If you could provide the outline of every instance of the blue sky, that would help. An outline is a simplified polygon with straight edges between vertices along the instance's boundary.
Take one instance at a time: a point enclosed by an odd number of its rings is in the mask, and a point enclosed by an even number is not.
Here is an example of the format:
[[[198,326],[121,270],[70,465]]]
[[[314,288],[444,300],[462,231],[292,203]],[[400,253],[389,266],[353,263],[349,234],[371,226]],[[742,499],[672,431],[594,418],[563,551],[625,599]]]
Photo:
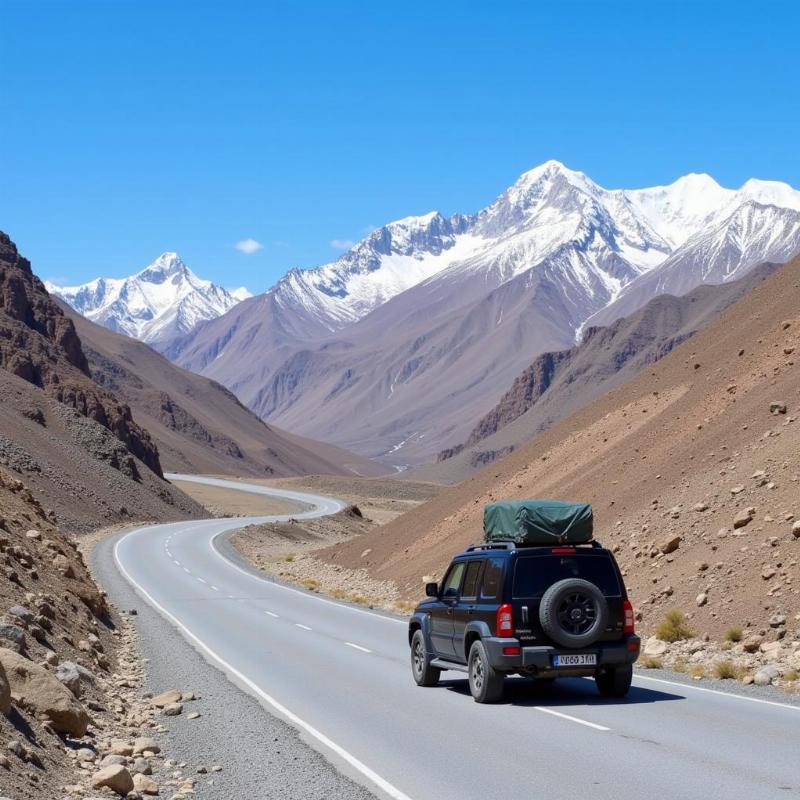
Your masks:
[[[800,128],[800,4],[793,2],[491,2],[317,3],[195,2],[1,0],[0,95],[4,107],[0,132],[0,229],[8,231],[42,276],[75,283],[99,275],[129,275],[166,250],[177,250],[198,273],[227,285],[263,290],[292,266],[311,267],[333,259],[343,244],[392,219],[429,210],[472,212],[488,203],[523,171],[552,157],[610,187],[661,184],[689,171],[707,171],[725,185],[738,186],[748,177],[776,178],[800,186],[797,133]],[[264,248],[248,255],[235,249],[235,243],[252,237]]]

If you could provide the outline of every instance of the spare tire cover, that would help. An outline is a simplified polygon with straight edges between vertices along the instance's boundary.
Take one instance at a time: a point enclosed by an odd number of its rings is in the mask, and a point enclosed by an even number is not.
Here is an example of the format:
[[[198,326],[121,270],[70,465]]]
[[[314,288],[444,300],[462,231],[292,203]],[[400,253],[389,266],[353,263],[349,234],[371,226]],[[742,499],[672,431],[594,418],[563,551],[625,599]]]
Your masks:
[[[568,578],[555,583],[546,590],[540,603],[539,612],[540,623],[544,631],[555,643],[567,648],[581,648],[592,644],[599,638],[606,628],[608,616],[608,608],[606,600],[600,589],[591,582],[576,578]]]

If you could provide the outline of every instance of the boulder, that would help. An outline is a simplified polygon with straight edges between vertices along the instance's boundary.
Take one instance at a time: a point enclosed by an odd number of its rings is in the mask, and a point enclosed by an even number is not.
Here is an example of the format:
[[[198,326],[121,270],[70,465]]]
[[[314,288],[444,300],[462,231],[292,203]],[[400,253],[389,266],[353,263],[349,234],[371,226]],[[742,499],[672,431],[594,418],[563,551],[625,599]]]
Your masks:
[[[123,766],[117,764],[102,768],[92,778],[92,787],[96,789],[106,787],[117,793],[118,795],[123,796],[134,790],[134,782],[128,770]]]
[[[13,617],[14,619],[20,626],[25,627],[33,623],[35,616],[30,610],[20,605],[13,606],[6,612],[8,616]]]
[[[795,538],[800,538],[800,519],[793,524],[791,531]]]
[[[182,693],[176,690],[168,690],[151,698],[150,703],[157,708],[163,708],[168,705],[179,702],[182,698]]]
[[[82,693],[82,688],[81,677],[76,665],[72,662],[63,662],[56,668],[55,673],[56,678],[69,689],[76,698],[80,698]]]
[[[68,689],[49,671],[7,648],[0,648],[0,665],[5,670],[14,703],[30,710],[38,717],[47,720],[54,731],[80,738],[85,735],[89,720],[87,712]]]
[[[133,749],[133,754],[138,755],[147,751],[154,753],[160,753],[161,748],[158,742],[154,738],[148,737],[139,737],[134,740]]]
[[[141,773],[136,773],[133,777],[133,782],[134,790],[144,795],[159,795],[159,785],[150,777]]]
[[[755,508],[749,507],[741,510],[734,516],[733,525],[734,529],[738,529],[744,527],[750,523],[755,515]]]
[[[769,407],[770,413],[774,415],[787,413],[787,406],[785,402],[779,401],[772,401]]]
[[[682,540],[680,536],[674,536],[664,541],[659,547],[661,554],[670,554],[678,549]]]
[[[111,753],[104,756],[100,762],[100,767],[106,767],[114,765],[120,765],[124,766],[128,764],[128,760],[125,756]]]
[[[167,716],[177,716],[181,714],[183,710],[183,705],[178,702],[169,704],[163,708],[163,714]]]
[[[654,637],[649,637],[645,645],[644,655],[654,657],[663,656],[667,651],[668,647],[667,643]]]
[[[742,643],[743,650],[748,653],[757,653],[762,643],[762,638],[757,635],[752,635],[745,639]]]
[[[704,592],[699,594],[696,598],[696,604],[698,607],[702,607],[706,605],[708,601],[708,594]]]
[[[61,575],[66,578],[74,578],[74,569],[71,563],[67,557],[61,554],[57,554],[53,561],[54,565]]]
[[[24,651],[27,645],[26,636],[24,630],[17,625],[9,624],[0,624],[0,643],[4,644],[7,642],[13,645],[14,649],[18,651]]]
[[[773,665],[767,665],[757,671],[754,677],[754,683],[759,686],[766,686],[771,684],[773,680],[777,679],[780,675],[779,669]]]

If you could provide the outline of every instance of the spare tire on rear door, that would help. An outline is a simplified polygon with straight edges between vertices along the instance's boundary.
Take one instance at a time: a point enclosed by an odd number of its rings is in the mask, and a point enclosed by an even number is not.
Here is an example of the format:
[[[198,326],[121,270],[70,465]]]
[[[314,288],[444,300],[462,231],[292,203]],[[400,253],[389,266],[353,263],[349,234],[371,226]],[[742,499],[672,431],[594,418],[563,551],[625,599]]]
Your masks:
[[[607,624],[608,612],[607,604],[604,596],[598,587],[586,580],[575,578],[568,578],[555,583],[546,590],[540,603],[539,614],[541,626],[546,634],[556,643],[564,647],[573,648],[587,647],[592,644],[601,636]]]

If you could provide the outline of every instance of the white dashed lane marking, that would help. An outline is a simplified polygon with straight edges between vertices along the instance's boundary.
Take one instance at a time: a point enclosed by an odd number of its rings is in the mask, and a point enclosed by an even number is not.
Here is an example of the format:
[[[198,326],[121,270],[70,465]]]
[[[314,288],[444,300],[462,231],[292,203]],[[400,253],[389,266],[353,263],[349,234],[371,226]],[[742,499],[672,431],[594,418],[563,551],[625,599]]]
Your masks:
[[[372,653],[372,651],[364,647],[354,643],[349,642],[345,642],[345,645],[352,648],[360,651],[366,653]]]
[[[312,629],[310,627],[300,623],[295,623],[295,626],[302,629],[307,631],[311,631]]]
[[[279,615],[273,612],[265,610],[264,613],[269,616],[275,618],[279,618]]]
[[[600,731],[605,732],[610,730],[610,728],[594,723],[544,707],[536,706],[535,710],[555,716]]]

